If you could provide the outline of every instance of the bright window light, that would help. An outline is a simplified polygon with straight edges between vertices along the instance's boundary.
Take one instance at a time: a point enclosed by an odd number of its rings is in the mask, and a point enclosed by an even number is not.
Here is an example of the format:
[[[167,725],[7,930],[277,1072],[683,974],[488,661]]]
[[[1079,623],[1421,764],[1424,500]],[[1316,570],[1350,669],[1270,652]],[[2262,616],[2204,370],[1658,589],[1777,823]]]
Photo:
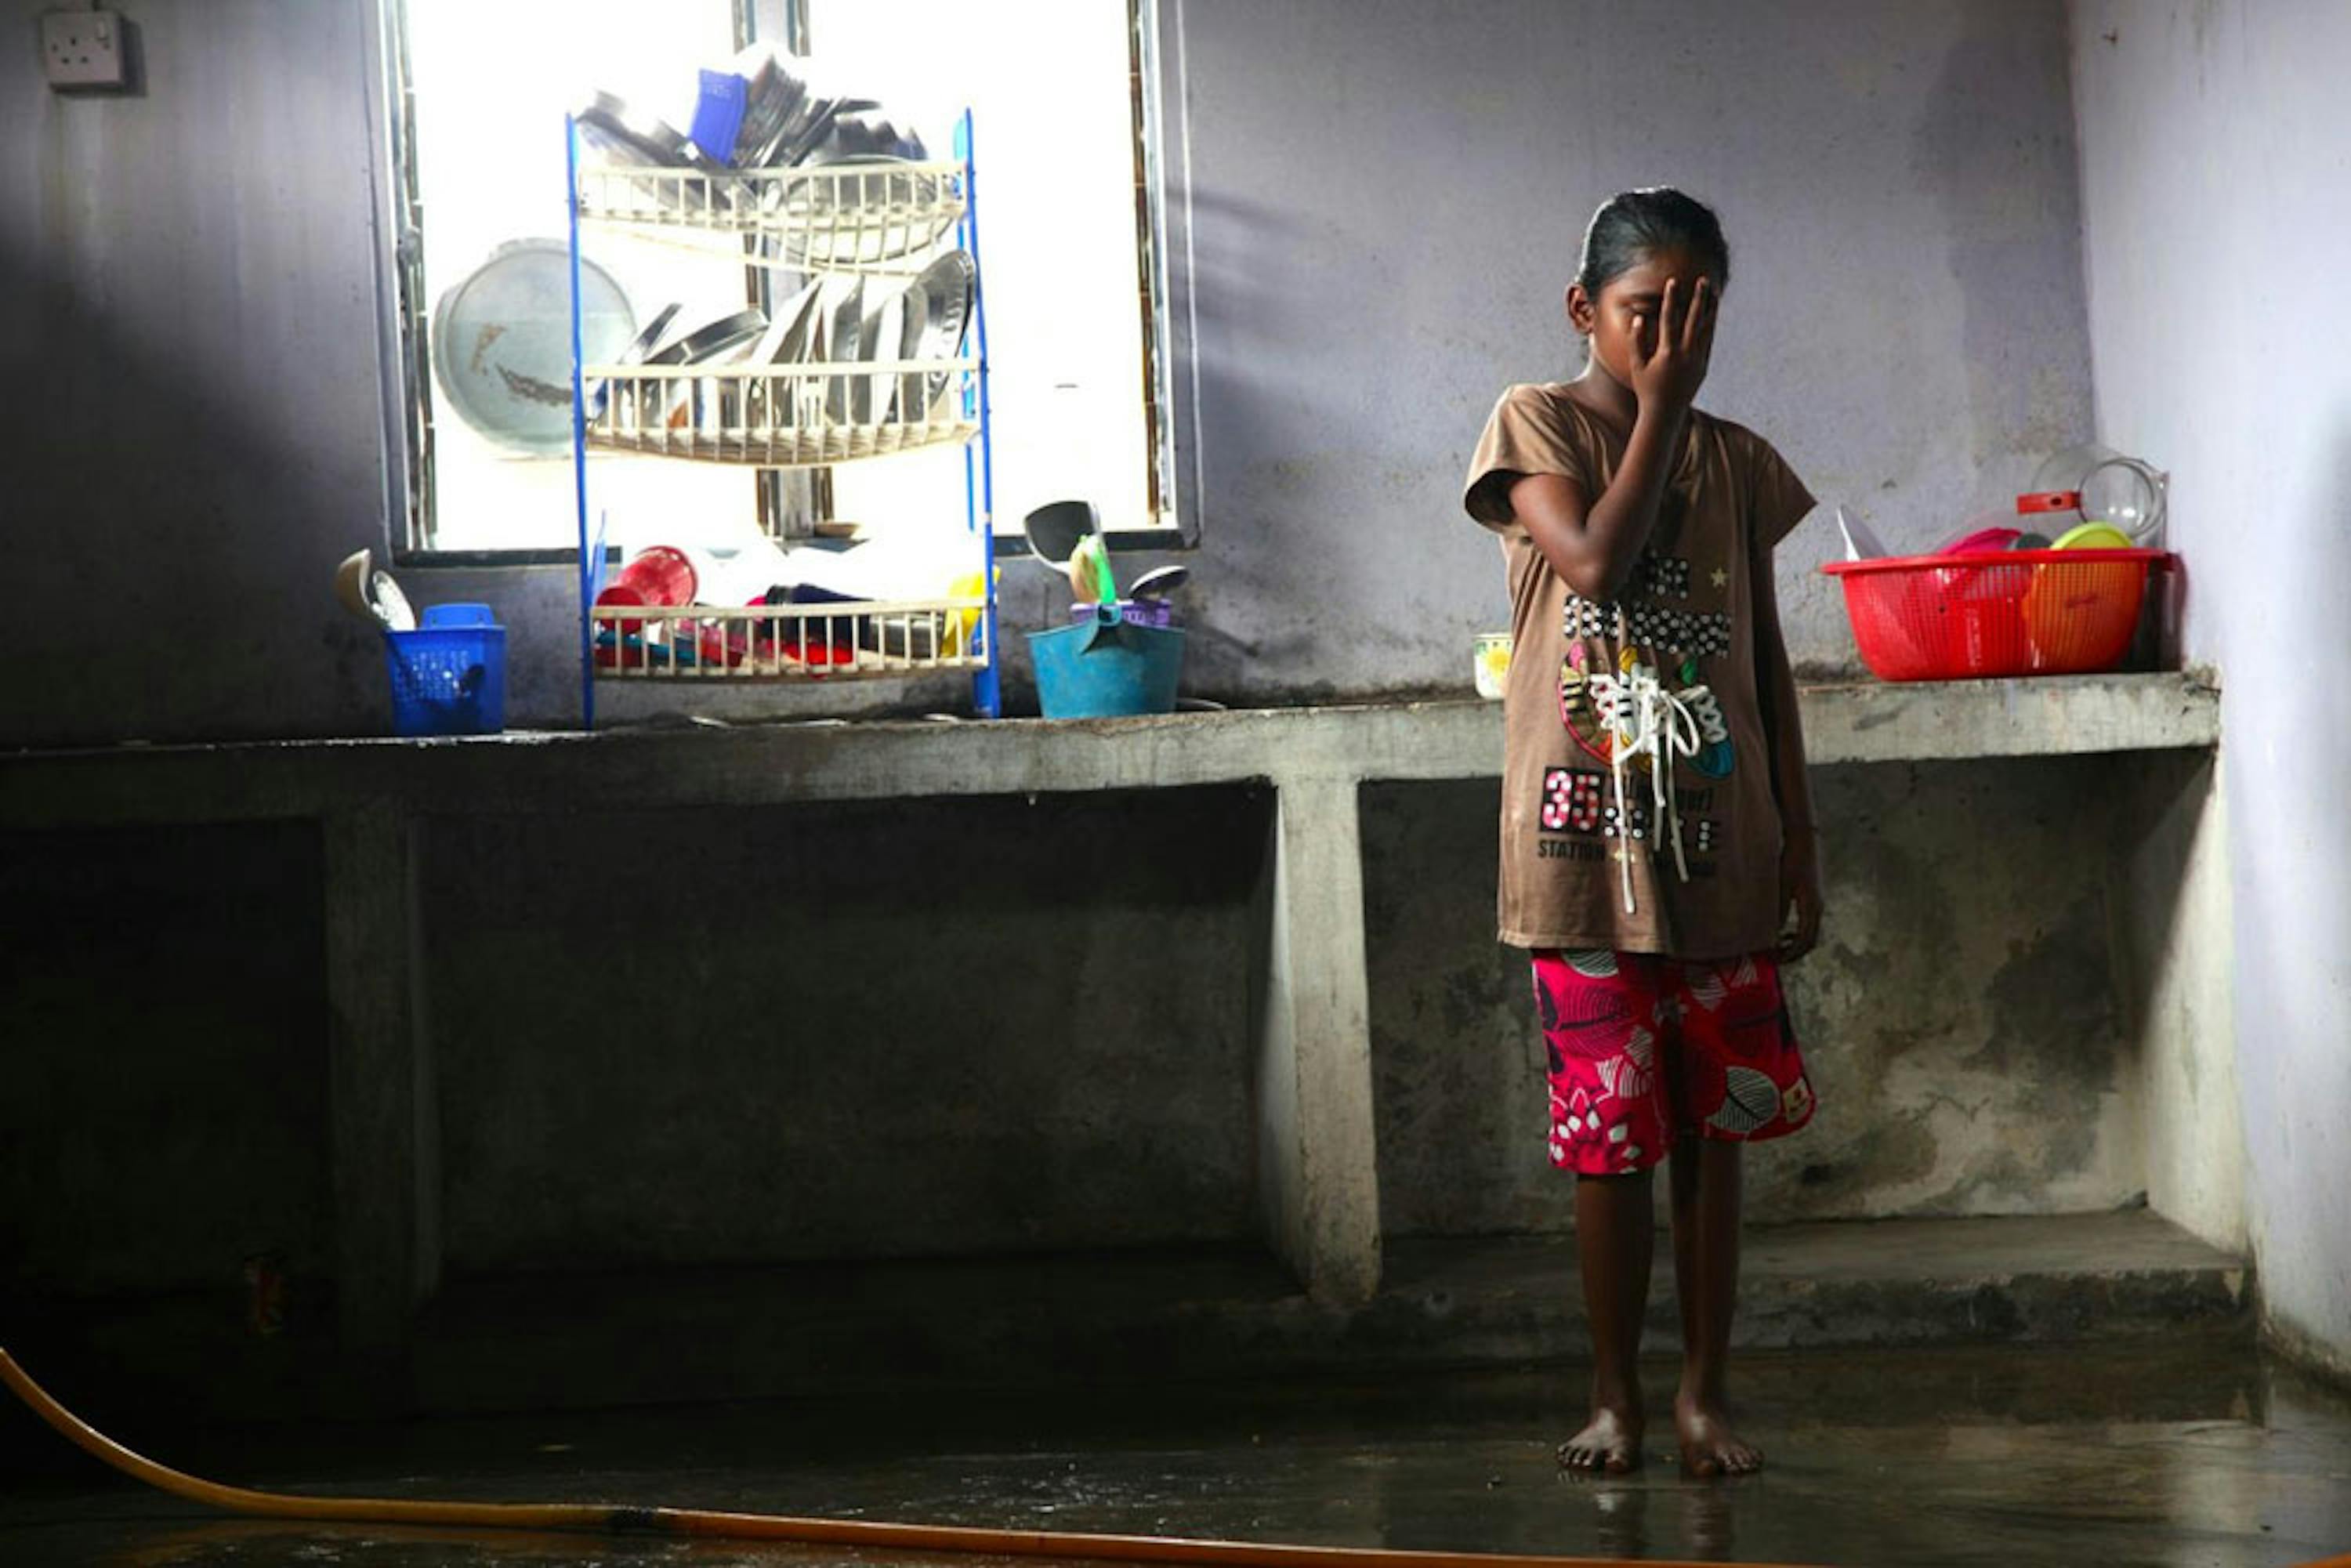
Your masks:
[[[1094,501],[1110,528],[1143,528],[1161,520],[1149,513],[1143,326],[1136,241],[1135,157],[1128,7],[1113,0],[1032,0],[976,8],[966,0],[811,0],[812,59],[820,89],[879,99],[898,124],[914,123],[935,156],[949,152],[954,117],[967,104],[974,114],[977,197],[988,323],[998,527],[1008,532],[1029,509],[1062,497]],[[883,523],[944,491],[930,471],[961,463],[954,454],[932,453],[893,463],[842,467],[834,477],[841,517]]]
[[[733,52],[732,0],[407,0],[408,46],[414,96],[413,135],[422,213],[424,326],[443,297],[504,246],[518,240],[566,238],[564,118],[597,89],[611,90],[679,125],[689,124],[700,67],[725,62]],[[552,455],[520,453],[476,431],[449,403],[437,380],[428,390],[434,476],[429,548],[448,550],[541,549],[572,546],[577,538],[573,474],[568,445]],[[665,517],[681,528],[756,517],[756,489],[746,472],[623,456],[597,459],[590,500],[621,531],[624,519]],[[642,322],[668,299],[698,298],[742,281],[714,263],[647,246],[590,235],[584,253],[615,277]],[[434,356],[465,355],[477,345],[434,342]]]
[[[1018,0],[976,7],[965,0],[809,0],[810,55],[787,63],[820,93],[880,100],[877,114],[920,133],[932,158],[951,157],[957,116],[972,110],[990,358],[998,531],[1013,532],[1028,509],[1064,497],[1092,500],[1113,529],[1174,524],[1152,501],[1143,282],[1138,260],[1132,45],[1128,7],[1113,0]],[[601,89],[684,130],[691,124],[698,70],[726,66],[734,53],[736,4],[721,0],[404,0],[423,281],[412,330],[426,329],[442,297],[505,245],[565,236],[563,117]],[[474,429],[437,383],[425,388],[434,483],[425,548],[487,551],[569,547],[576,537],[569,451],[522,453]],[[749,470],[602,454],[590,457],[590,522],[624,548],[656,542],[769,558]],[[962,452],[941,447],[832,470],[830,517],[865,528],[864,577],[891,559],[922,557],[964,529]],[[679,320],[706,319],[747,299],[745,269],[607,230],[583,230],[583,254],[618,282],[640,326],[673,300],[685,305]],[[468,344],[432,342],[434,355],[465,354]],[[778,298],[799,280],[778,275]]]

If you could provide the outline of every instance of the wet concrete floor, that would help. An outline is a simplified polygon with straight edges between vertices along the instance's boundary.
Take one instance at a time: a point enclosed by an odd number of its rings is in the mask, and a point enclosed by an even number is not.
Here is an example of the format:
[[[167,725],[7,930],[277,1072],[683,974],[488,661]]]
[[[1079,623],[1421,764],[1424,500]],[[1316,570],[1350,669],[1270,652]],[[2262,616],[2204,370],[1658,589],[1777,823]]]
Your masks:
[[[933,1522],[1555,1555],[1852,1564],[2292,1564],[2351,1549],[2351,1400],[2231,1343],[2154,1348],[1826,1352],[1749,1356],[1740,1368],[1744,1424],[1770,1458],[1766,1474],[1736,1481],[1691,1481],[1675,1473],[1664,1423],[1653,1427],[1645,1472],[1601,1481],[1561,1474],[1552,1448],[1576,1423],[1579,1373],[1562,1368],[1228,1388],[1127,1391],[1047,1402],[1007,1396],[803,1403],[224,1431],[168,1425],[117,1434],[161,1459],[222,1481],[326,1494],[500,1500],[593,1500]],[[839,1550],[232,1521],[115,1479],[9,1409],[0,1413],[0,1563],[160,1568],[293,1564],[420,1565],[868,1564],[885,1560]],[[1653,1400],[1671,1390],[1670,1364],[1651,1373]]]

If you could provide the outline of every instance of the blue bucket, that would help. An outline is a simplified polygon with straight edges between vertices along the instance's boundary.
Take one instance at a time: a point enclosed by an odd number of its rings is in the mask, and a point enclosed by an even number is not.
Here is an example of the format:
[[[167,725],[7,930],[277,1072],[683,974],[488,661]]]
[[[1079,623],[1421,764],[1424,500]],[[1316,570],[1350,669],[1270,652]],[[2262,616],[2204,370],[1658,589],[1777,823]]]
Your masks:
[[[1117,606],[1098,605],[1093,619],[1073,626],[1028,634],[1043,715],[1050,719],[1110,717],[1173,712],[1186,641],[1183,631],[1140,626],[1123,620]]]
[[[486,607],[435,606],[424,615],[427,624],[414,631],[384,632],[385,653],[392,695],[394,733],[402,737],[497,733],[504,729],[506,672],[506,630],[490,620]]]

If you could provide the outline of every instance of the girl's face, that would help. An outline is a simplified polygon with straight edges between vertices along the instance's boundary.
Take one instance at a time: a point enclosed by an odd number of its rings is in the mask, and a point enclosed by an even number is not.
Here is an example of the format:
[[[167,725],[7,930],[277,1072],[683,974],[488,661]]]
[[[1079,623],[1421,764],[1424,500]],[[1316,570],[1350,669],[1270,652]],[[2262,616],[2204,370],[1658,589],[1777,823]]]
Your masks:
[[[1635,342],[1639,341],[1645,352],[1654,350],[1662,297],[1667,281],[1677,282],[1677,298],[1686,303],[1694,298],[1698,279],[1711,277],[1698,257],[1684,249],[1673,248],[1647,253],[1638,264],[1603,285],[1596,298],[1588,296],[1580,282],[1569,285],[1565,303],[1573,329],[1589,340],[1593,361],[1619,384],[1630,387]],[[1720,278],[1711,278],[1710,290],[1719,296]]]

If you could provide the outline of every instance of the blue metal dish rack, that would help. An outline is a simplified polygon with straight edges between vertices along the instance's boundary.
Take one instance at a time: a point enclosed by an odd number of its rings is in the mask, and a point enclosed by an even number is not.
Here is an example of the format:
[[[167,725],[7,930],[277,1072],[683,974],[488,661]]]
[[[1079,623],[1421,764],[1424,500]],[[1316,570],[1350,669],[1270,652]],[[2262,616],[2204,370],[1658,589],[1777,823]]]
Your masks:
[[[599,678],[736,682],[909,677],[949,669],[971,672],[975,711],[987,718],[1001,716],[985,271],[981,262],[972,115],[959,117],[951,163],[847,165],[808,171],[716,171],[583,164],[578,122],[567,118],[572,417],[583,728],[594,728]],[[598,607],[605,568],[603,529],[590,528],[589,450],[593,446],[756,468],[829,466],[952,440],[964,446],[966,526],[977,552],[977,598],[893,602],[846,601],[740,608],[708,605]],[[869,264],[937,250],[951,211],[954,244],[971,257],[969,340],[977,352],[947,361],[748,366],[720,394],[706,366],[594,367],[583,361],[580,276],[582,222],[658,232],[656,238],[759,235],[780,243],[786,260],[715,248],[713,257],[816,276],[881,269]],[[895,414],[924,391],[914,419],[855,425],[827,423],[827,402],[847,381],[898,389],[858,393]],[[708,430],[700,417],[705,408],[775,410],[798,402],[814,426],[770,419],[768,428]],[[942,420],[929,381],[953,374]],[[601,201],[585,201],[583,181],[599,183]],[[681,433],[678,415],[691,409],[695,416]]]

